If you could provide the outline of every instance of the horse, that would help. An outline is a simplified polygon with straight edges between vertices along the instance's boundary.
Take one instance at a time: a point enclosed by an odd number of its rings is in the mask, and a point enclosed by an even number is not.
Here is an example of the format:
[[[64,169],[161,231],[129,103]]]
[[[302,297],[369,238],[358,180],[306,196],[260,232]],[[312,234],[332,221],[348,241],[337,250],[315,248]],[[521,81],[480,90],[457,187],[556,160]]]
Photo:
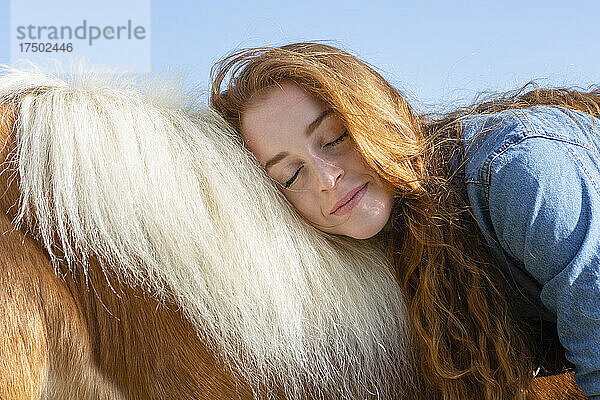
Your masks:
[[[21,70],[6,67],[0,79],[0,160],[4,168],[0,174],[0,222],[3,234],[0,243],[0,399],[92,398],[97,399],[165,398],[198,399],[370,398],[403,399],[420,398],[411,346],[413,338],[401,293],[386,264],[382,249],[367,240],[361,243],[321,233],[303,222],[243,148],[236,134],[212,111],[195,105],[174,86],[163,81],[147,83],[143,92],[133,78],[117,77],[81,67],[72,74],[69,83],[63,71],[52,75],[33,67]],[[553,376],[535,378],[530,390],[541,399],[584,399],[570,372]]]

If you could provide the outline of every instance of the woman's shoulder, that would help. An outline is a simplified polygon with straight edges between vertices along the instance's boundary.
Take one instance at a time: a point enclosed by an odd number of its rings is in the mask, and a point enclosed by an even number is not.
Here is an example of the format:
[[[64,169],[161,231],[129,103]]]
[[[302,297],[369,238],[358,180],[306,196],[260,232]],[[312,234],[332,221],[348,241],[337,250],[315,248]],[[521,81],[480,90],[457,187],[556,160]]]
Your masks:
[[[465,158],[463,174],[467,182],[489,184],[490,176],[494,160],[507,152],[514,151],[515,145],[521,149],[531,147],[554,149],[553,145],[544,146],[536,142],[559,142],[564,146],[570,147],[574,146],[580,151],[586,152],[600,160],[600,119],[589,114],[564,107],[552,106],[535,106],[526,108],[505,110],[498,113],[470,115],[463,117],[459,120],[463,142]],[[551,157],[551,154],[538,152],[539,157]]]
[[[539,105],[523,108],[509,109],[494,113],[466,115],[458,119],[461,129],[461,137],[467,141],[478,139],[488,139],[500,132],[514,136],[514,140],[537,136],[560,140],[569,141],[582,146],[598,146],[599,129],[600,119],[588,113],[562,106],[555,106]]]

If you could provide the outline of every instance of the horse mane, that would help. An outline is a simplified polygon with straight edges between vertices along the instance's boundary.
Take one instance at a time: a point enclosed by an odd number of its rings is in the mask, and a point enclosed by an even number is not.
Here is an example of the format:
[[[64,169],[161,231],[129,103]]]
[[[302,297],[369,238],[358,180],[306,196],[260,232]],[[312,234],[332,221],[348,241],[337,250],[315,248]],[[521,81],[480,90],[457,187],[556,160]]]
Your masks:
[[[405,304],[380,247],[370,240],[360,241],[322,233],[301,219],[254,160],[232,128],[212,109],[197,104],[197,93],[184,94],[177,82],[137,81],[134,77],[80,64],[69,71],[57,66],[55,71],[46,71],[34,65],[22,68],[0,67],[0,108],[6,104],[15,109],[15,145],[7,157],[3,171],[19,183],[19,197],[13,225],[41,242],[57,272],[60,264],[86,275],[91,257],[97,259],[107,277],[116,276],[120,283],[144,289],[161,302],[173,302],[193,325],[199,336],[230,366],[233,372],[255,387],[260,396],[271,396],[274,385],[281,384],[289,398],[306,398],[306,388],[318,397],[329,395],[338,398],[392,397],[414,385],[411,369],[410,338]]]

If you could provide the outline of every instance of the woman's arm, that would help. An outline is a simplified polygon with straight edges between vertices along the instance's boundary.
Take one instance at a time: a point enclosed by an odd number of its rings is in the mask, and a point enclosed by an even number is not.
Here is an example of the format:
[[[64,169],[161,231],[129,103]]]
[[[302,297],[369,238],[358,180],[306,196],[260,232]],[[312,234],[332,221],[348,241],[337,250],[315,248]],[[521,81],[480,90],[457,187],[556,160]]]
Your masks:
[[[565,357],[575,365],[575,381],[591,400],[600,400],[600,156],[592,150],[573,143],[546,137],[529,137],[509,148],[493,160],[489,190],[489,212],[495,232],[504,250],[522,263],[525,270],[542,285],[541,300],[546,307],[556,314],[559,339],[566,350]]]

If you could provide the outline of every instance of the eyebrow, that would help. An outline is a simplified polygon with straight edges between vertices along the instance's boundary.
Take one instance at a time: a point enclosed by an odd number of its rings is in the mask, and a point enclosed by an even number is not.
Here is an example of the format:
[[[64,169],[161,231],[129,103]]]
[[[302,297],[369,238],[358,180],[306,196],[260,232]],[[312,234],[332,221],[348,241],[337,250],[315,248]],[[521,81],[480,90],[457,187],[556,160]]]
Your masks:
[[[334,111],[330,108],[323,111],[314,121],[310,123],[305,131],[305,136],[308,138],[316,129],[320,124],[327,116]],[[289,155],[289,153],[285,151],[279,153],[272,158],[266,162],[264,169],[267,170],[280,161]]]

